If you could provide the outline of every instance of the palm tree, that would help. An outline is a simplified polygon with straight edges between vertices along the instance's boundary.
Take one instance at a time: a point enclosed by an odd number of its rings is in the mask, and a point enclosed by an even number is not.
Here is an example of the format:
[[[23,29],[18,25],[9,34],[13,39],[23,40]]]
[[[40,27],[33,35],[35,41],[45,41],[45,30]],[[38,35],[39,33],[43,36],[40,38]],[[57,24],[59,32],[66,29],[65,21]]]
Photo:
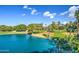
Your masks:
[[[75,16],[77,20],[77,36],[79,39],[79,8],[77,11],[76,9]]]

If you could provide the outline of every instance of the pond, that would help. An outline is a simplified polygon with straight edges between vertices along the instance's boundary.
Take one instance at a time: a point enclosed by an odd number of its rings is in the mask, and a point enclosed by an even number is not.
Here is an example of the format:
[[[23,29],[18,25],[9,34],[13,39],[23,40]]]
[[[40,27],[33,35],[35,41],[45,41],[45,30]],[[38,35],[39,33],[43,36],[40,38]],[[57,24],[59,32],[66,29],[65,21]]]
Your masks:
[[[56,48],[56,45],[54,41],[47,39],[35,37],[30,35],[22,34],[12,34],[8,35],[0,35],[0,52],[5,53],[5,52],[10,53],[27,53],[36,52],[34,53],[39,52],[50,52],[49,48],[50,49],[53,48],[53,51],[51,52],[55,52]]]

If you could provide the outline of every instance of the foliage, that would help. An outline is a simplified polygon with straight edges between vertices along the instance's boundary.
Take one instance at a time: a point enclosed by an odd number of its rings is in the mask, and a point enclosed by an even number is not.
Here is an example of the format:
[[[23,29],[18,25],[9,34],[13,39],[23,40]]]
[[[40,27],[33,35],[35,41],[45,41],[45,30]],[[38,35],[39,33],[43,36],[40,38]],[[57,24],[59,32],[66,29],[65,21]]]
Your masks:
[[[15,30],[18,31],[26,31],[26,25],[22,24],[18,24],[20,25],[15,26]]]
[[[70,22],[66,24],[66,28],[67,32],[72,32],[76,31],[77,28],[76,23],[77,22],[71,22],[70,20]]]
[[[75,15],[77,23],[77,34],[79,37],[79,9],[75,11]],[[79,38],[78,37],[78,39],[79,39]]]
[[[43,34],[43,36],[48,36],[45,34]]]
[[[32,33],[38,33],[43,32],[43,28],[42,24],[29,24],[27,28],[27,30],[30,30],[34,32]]]
[[[13,27],[12,26],[0,25],[0,31],[13,31]]]
[[[79,23],[79,10],[76,10],[75,15],[76,18]]]

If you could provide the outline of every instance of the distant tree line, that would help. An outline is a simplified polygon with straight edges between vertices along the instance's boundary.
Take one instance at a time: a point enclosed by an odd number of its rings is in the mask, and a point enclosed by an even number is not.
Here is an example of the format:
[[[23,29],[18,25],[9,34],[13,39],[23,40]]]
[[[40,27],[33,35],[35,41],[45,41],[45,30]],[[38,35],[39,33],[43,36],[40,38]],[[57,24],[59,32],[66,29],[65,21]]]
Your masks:
[[[40,32],[49,31],[53,32],[55,30],[66,30],[67,32],[71,32],[69,31],[73,32],[77,30],[77,25],[76,24],[78,23],[74,22],[71,22],[70,20],[70,22],[66,24],[62,24],[59,22],[51,22],[53,23],[49,25],[46,27],[42,25],[44,24],[29,24],[27,27],[25,24],[21,24],[14,26],[0,25],[0,31],[4,32],[9,31],[13,31],[22,32],[27,30],[30,31],[38,33]]]

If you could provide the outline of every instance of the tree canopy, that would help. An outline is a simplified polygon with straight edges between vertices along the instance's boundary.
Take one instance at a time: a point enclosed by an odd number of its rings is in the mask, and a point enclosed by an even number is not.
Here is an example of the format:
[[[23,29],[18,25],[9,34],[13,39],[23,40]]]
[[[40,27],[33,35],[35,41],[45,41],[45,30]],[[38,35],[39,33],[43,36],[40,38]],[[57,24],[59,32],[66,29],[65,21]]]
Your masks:
[[[26,31],[26,29],[27,29],[25,24],[20,24],[16,26],[15,25],[15,30],[18,31]]]

